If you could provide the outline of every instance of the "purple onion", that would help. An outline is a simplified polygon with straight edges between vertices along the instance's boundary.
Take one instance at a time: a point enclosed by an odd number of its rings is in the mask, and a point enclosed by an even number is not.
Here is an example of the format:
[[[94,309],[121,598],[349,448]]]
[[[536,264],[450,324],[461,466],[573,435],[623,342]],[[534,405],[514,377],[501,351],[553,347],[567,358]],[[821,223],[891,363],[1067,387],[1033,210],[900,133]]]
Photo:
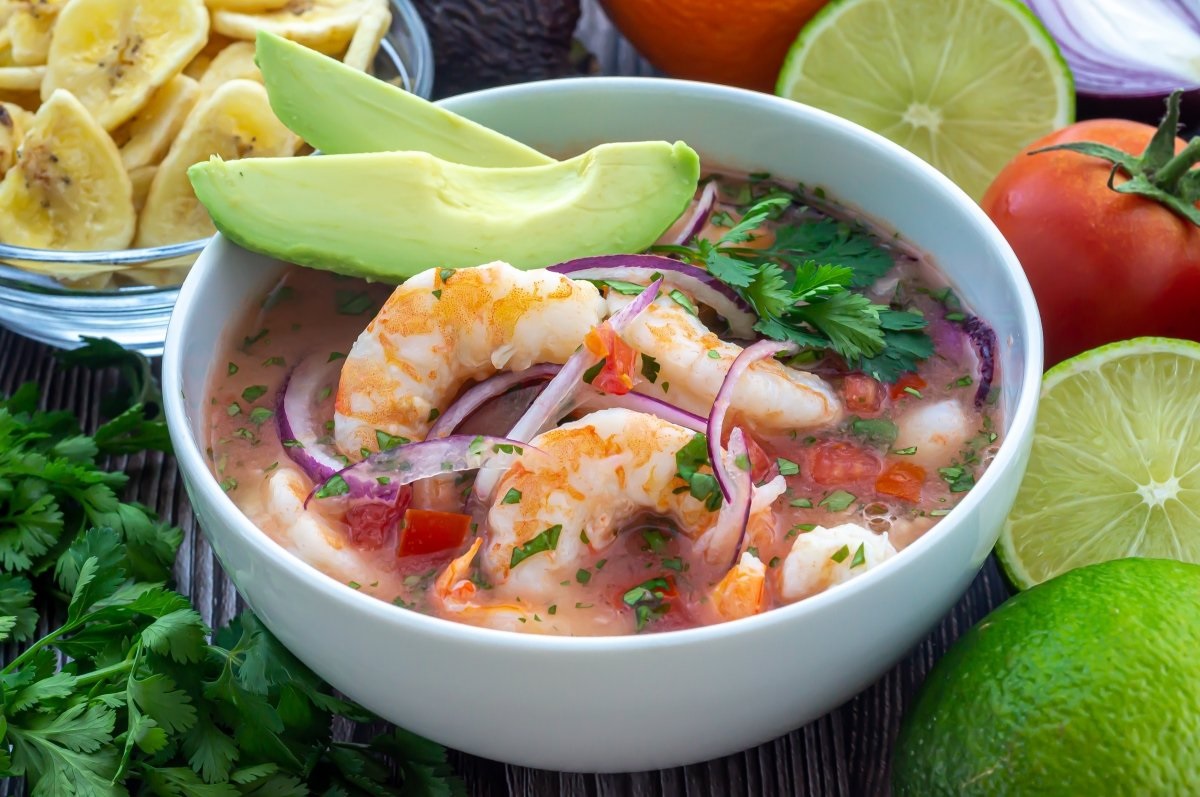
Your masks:
[[[522,456],[529,452],[539,451],[522,442],[503,437],[458,435],[416,443],[412,443],[376,452],[359,462],[341,469],[316,487],[306,499],[305,505],[323,490],[332,490],[338,486],[336,480],[340,477],[347,487],[336,495],[346,495],[352,499],[368,499],[392,502],[397,498],[402,487],[432,477],[478,469],[496,460]]]
[[[974,348],[980,363],[980,375],[974,402],[977,409],[982,408],[987,400],[995,377],[997,337],[991,327],[978,317],[973,315],[968,317],[963,321],[963,326]]]
[[[557,420],[580,386],[585,384],[582,380],[584,373],[597,362],[595,355],[582,345],[567,361],[534,401],[528,410],[510,431],[507,437],[524,443],[536,436],[549,424]],[[651,284],[629,304],[610,317],[607,322],[615,333],[619,334],[655,300],[662,285],[661,278]],[[477,477],[472,492],[473,499],[479,503],[492,493],[498,478],[494,473],[484,472]]]
[[[717,184],[715,180],[710,180],[704,189],[699,198],[692,207],[681,228],[680,232],[671,243],[682,246],[687,244],[696,237],[707,224],[715,205],[717,194]]]
[[[329,388],[331,396],[338,384],[342,360],[328,362],[318,355],[312,355],[301,361],[286,377],[278,396],[275,417],[280,440],[284,443],[286,454],[316,483],[323,482],[345,467],[345,460],[332,444],[320,442],[328,436],[324,425],[332,416],[332,412],[321,418],[316,409],[321,402],[319,391]]]
[[[731,334],[740,339],[753,339],[755,335],[753,327],[758,318],[747,303],[729,286],[700,267],[658,255],[639,254],[635,255],[607,255],[583,258],[552,266],[548,270],[579,280],[615,280],[641,283],[649,281],[654,274],[666,275],[672,283],[687,293],[697,302],[711,308],[728,322]]]
[[[732,494],[723,507],[722,516],[718,521],[734,524],[740,529],[729,566],[731,568],[736,565],[747,534],[754,487],[750,464],[743,470],[736,466],[737,459],[744,457],[748,463],[748,449],[741,428],[734,428],[730,435],[728,453],[735,463],[736,477],[730,479],[729,484]],[[717,469],[716,460],[714,460],[714,473]]]
[[[470,415],[492,400],[496,399],[516,387],[549,380],[561,370],[561,366],[554,364],[537,364],[521,371],[502,373],[478,383],[465,392],[449,407],[440,415],[426,436],[427,440],[442,438],[452,435]]]
[[[732,400],[733,393],[740,378],[753,363],[773,356],[780,353],[794,353],[800,349],[796,343],[763,340],[745,348],[735,359],[725,377],[716,395],[707,426],[707,445],[715,476],[726,500],[731,500],[734,493],[733,478],[725,467],[720,455],[724,420]]]
[[[593,390],[582,399],[579,406],[590,411],[613,408],[622,408],[654,416],[673,424],[699,432],[706,432],[707,420],[701,417],[660,399],[633,392],[622,395],[608,394]]]

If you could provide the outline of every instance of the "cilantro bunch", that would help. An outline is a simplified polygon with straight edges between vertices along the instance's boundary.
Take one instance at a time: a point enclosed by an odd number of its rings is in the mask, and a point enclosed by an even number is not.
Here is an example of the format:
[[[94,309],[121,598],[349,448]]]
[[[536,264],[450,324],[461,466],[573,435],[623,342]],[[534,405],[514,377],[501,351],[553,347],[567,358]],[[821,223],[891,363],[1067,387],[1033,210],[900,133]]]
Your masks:
[[[774,190],[748,206],[741,220],[714,243],[700,238],[693,247],[658,247],[704,268],[730,286],[750,304],[759,318],[754,328],[768,338],[794,342],[811,351],[832,351],[850,365],[886,382],[894,382],[903,372],[915,370],[919,361],[933,354],[932,342],[924,332],[926,321],[918,312],[875,304],[861,292],[893,267],[892,256],[864,231],[830,218],[806,219],[780,224],[770,245],[762,248],[747,246],[763,223],[780,219],[796,202],[792,195]]]
[[[269,797],[463,794],[462,784],[450,774],[442,748],[396,728],[361,744],[333,740],[333,718],[376,723],[370,712],[337,696],[275,640],[248,612],[212,635],[188,599],[167,587],[182,532],[159,521],[148,508],[119,499],[128,476],[102,467],[101,455],[169,447],[156,384],[147,361],[107,341],[95,341],[67,358],[74,363],[119,368],[126,377],[119,395],[110,396],[106,411],[116,416],[89,437],[70,413],[38,411],[38,389],[28,384],[0,404],[0,640],[21,643],[20,652],[0,669],[0,776],[25,777],[34,797],[157,795],[164,797]],[[42,608],[50,630],[33,642]]]

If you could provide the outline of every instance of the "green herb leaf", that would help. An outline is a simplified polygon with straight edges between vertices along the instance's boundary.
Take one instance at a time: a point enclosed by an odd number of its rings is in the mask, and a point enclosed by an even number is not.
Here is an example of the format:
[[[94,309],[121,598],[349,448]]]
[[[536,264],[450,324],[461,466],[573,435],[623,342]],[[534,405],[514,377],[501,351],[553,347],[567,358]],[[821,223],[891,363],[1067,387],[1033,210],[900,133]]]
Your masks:
[[[853,569],[866,564],[865,543],[860,543],[854,554],[849,567]]]
[[[523,494],[515,488],[510,488],[501,501],[502,504],[519,504]]]
[[[843,490],[836,490],[818,504],[832,512],[840,512],[845,510],[857,500],[855,495]]]
[[[362,315],[372,308],[373,302],[369,294],[363,291],[335,290],[335,300],[337,312],[343,315]]]
[[[895,441],[898,436],[899,430],[895,423],[886,418],[861,419],[856,417],[851,420],[851,431],[857,436],[872,444],[884,447],[888,446]]]
[[[839,564],[846,560],[851,555],[847,545],[844,545],[836,551],[830,558],[834,562]]]
[[[786,476],[799,474],[800,468],[797,463],[785,458],[780,457],[776,459],[780,475]]]
[[[555,550],[562,528],[559,523],[543,531],[531,540],[523,545],[513,549],[510,562],[510,568],[514,567],[529,557],[538,553]]]
[[[661,366],[655,358],[643,353],[641,356],[641,372],[644,378],[652,384],[656,382],[660,371]]]
[[[322,485],[315,495],[316,498],[321,499],[346,495],[349,491],[349,486],[342,476],[335,474]]]

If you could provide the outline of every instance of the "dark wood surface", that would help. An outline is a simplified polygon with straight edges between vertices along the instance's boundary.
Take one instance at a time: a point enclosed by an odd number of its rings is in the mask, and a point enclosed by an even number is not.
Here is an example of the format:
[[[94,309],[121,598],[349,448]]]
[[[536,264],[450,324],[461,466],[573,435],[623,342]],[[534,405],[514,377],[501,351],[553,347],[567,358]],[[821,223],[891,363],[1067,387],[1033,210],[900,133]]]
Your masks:
[[[768,744],[722,759],[683,768],[622,775],[563,774],[515,767],[456,753],[452,759],[470,794],[480,797],[563,795],[567,797],[649,797],[683,795],[690,797],[737,797],[741,795],[818,795],[865,797],[888,794],[890,750],[903,713],[933,664],[959,635],[1007,598],[1011,592],[990,558],[970,589],[947,617],[899,664],[868,689],[824,717]],[[174,460],[159,453],[118,458],[110,464],[131,474],[129,498],[154,507],[165,520],[182,527],[186,536],[174,570],[179,589],[190,596],[208,623],[221,625],[241,608],[236,592],[222,572],[193,517]],[[0,328],[0,394],[7,394],[27,380],[41,385],[44,406],[78,412],[86,426],[95,426],[99,396],[109,387],[113,376],[59,368],[49,349]],[[579,37],[593,50],[606,73],[643,75],[654,73],[610,27],[592,1],[587,0]],[[9,795],[20,790],[7,783]]]
[[[740,795],[831,795],[857,797],[888,794],[889,753],[901,716],[933,663],[958,636],[1006,598],[1010,592],[990,559],[968,592],[950,614],[902,662],[871,687],[827,716],[775,741],[737,755],[699,765],[656,772],[602,776],[552,773],[513,767],[465,755],[454,755],[455,766],[466,782],[470,793],[480,797],[562,795],[572,797],[599,797],[681,795],[692,797],[736,797]],[[235,591],[221,570],[194,519],[173,459],[159,453],[117,458],[109,466],[130,473],[129,497],[154,507],[165,520],[182,527],[186,536],[174,570],[179,588],[191,598],[209,624],[222,624],[241,608]],[[40,384],[45,407],[78,412],[86,426],[95,426],[99,396],[111,386],[112,376],[58,367],[50,349],[0,329],[0,394],[8,394],[26,380]]]

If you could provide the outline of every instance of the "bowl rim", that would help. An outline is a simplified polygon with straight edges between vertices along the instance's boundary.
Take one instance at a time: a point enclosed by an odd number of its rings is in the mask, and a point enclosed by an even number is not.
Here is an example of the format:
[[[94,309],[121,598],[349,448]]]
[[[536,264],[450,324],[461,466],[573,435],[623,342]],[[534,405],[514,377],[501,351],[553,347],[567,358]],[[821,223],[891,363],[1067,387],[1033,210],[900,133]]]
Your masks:
[[[6,261],[18,261],[72,265],[117,266],[134,266],[185,257],[199,253],[209,245],[215,236],[161,246],[89,251],[44,249],[10,245],[0,242],[0,275],[10,281],[24,283],[54,292],[55,287],[68,294],[95,297],[141,293],[157,294],[177,291],[179,286],[130,285],[111,290],[96,291],[66,288],[53,278],[34,272],[27,272],[10,265]],[[390,7],[403,23],[412,42],[411,64],[405,62],[392,43],[390,30],[383,38],[378,56],[385,54],[410,85],[410,92],[422,98],[429,98],[432,94],[435,66],[432,42],[427,28],[412,0],[389,0]]]
[[[928,190],[949,194],[973,218],[980,233],[997,251],[1018,294],[1017,325],[1025,349],[1024,364],[1008,430],[994,459],[977,484],[948,515],[883,567],[872,569],[858,577],[800,601],[749,617],[707,626],[642,635],[576,636],[530,634],[478,627],[404,609],[350,587],[313,566],[260,530],[220,487],[201,454],[201,444],[194,439],[183,407],[181,367],[186,338],[183,331],[195,311],[199,282],[216,265],[195,268],[184,283],[167,334],[163,366],[163,386],[168,422],[182,474],[192,477],[192,487],[212,511],[215,522],[223,525],[261,556],[288,570],[331,604],[366,616],[386,625],[445,640],[501,646],[520,651],[623,652],[660,649],[708,643],[772,629],[872,589],[877,582],[910,567],[942,538],[959,532],[962,519],[977,509],[1008,469],[1017,465],[1023,444],[1033,433],[1043,365],[1041,321],[1032,289],[1011,247],[975,201],[931,165],[888,139],[832,114],[786,99],[737,88],[666,78],[620,77],[582,77],[517,84],[449,97],[449,106],[482,99],[498,103],[511,96],[587,92],[593,94],[619,93],[635,88],[669,96],[684,92],[719,103],[732,100],[757,103],[884,150],[922,177]]]

